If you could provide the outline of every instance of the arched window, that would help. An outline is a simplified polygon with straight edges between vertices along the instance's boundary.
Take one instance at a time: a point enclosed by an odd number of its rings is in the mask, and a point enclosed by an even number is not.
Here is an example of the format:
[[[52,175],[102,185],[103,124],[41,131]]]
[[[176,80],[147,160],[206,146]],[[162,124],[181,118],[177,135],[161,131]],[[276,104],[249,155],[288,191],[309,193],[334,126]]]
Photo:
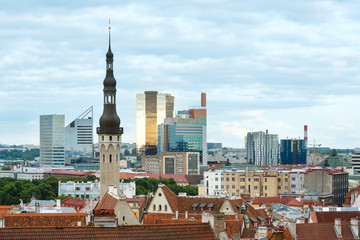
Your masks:
[[[159,203],[159,211],[162,211],[162,207]]]
[[[167,205],[165,205],[164,210],[165,211],[167,211]]]
[[[156,205],[154,203],[153,207],[153,211],[156,211]]]
[[[118,162],[118,155],[116,155],[116,162]]]
[[[105,154],[103,154],[103,162],[105,162]]]
[[[112,155],[110,153],[109,158],[109,162],[112,162]]]

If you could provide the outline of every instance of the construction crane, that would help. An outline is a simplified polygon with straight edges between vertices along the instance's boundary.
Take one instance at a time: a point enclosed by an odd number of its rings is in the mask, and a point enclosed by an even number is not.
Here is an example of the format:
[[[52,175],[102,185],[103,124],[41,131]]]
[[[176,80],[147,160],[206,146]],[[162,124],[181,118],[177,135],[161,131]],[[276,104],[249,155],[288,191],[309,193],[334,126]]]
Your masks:
[[[314,144],[308,144],[309,147],[313,147],[313,155],[312,153],[313,159],[313,164],[315,164],[316,160],[316,154],[317,156],[316,151],[316,147],[320,147],[322,145],[320,144],[316,144],[315,142],[315,138],[314,140]]]

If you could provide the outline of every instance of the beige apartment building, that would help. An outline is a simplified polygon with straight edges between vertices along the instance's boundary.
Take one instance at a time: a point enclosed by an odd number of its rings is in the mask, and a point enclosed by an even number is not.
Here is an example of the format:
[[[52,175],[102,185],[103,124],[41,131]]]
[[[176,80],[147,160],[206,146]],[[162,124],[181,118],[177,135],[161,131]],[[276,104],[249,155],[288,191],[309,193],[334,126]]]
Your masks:
[[[199,152],[165,152],[164,155],[146,155],[142,156],[142,164],[145,171],[149,174],[169,174],[192,175],[196,175],[200,174],[200,156]]]
[[[285,171],[257,170],[248,169],[244,170],[224,170],[222,173],[221,180],[222,184],[221,188],[227,191],[230,196],[238,196],[245,191],[249,192],[251,197],[262,196],[274,197],[281,193],[288,193],[290,188],[290,183],[289,179],[290,171]]]

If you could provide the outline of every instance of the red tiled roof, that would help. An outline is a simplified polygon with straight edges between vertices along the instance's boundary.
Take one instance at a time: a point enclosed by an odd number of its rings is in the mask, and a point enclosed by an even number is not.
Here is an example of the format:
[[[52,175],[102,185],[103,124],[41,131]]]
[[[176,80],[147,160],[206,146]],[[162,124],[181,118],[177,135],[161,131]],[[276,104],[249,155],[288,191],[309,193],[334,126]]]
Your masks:
[[[80,199],[76,199],[69,197],[71,198],[64,199],[66,200],[61,201],[61,206],[69,207],[73,207],[77,210],[79,210],[83,209],[86,205],[85,201]]]
[[[109,192],[107,192],[102,199],[96,206],[94,210],[94,214],[101,214],[101,210],[114,210],[117,203],[118,203],[119,199],[117,196]]]
[[[164,185],[163,187],[162,185],[162,189],[168,201],[173,212],[179,211],[178,206],[177,195],[170,190],[169,188]]]
[[[4,214],[7,214],[8,212],[12,207],[13,206],[9,206],[4,205],[0,206],[0,219],[2,219]]]
[[[165,220],[171,220],[176,222],[180,220],[183,221],[194,221],[194,220],[200,222],[202,221],[202,214],[188,214],[188,220],[186,220],[185,218],[185,214],[178,213],[178,220],[174,219],[176,216],[176,214],[168,213],[149,213],[145,215],[144,216],[144,224],[164,224],[160,222],[162,221],[165,222]],[[191,218],[193,218],[193,220],[189,220]]]
[[[286,206],[288,202],[289,202],[297,198],[291,197],[256,197],[252,199],[252,204],[257,204],[261,206],[262,204],[273,203],[284,203]]]
[[[179,224],[157,225],[125,225],[114,228],[86,227],[65,227],[61,228],[51,227],[14,228],[0,228],[0,239],[6,240],[19,239],[37,239],[41,240],[56,239],[58,240],[63,239],[88,239],[92,240],[99,239],[113,239],[126,240],[139,239],[144,240],[167,239],[179,239],[177,240],[198,239],[215,239],[209,223],[199,223],[195,224]]]
[[[188,181],[185,175],[166,174],[153,174],[135,173],[120,173],[120,179],[125,179],[129,178],[131,179],[145,177],[158,179],[163,178],[168,179],[172,178],[178,183],[188,183]]]
[[[226,221],[226,232],[230,240],[231,238],[232,240],[234,234],[239,234],[239,236],[240,236],[242,225],[243,220],[243,216],[241,214],[241,218],[240,216],[239,220],[232,220]]]
[[[52,175],[61,175],[78,176],[82,176],[91,175],[95,173],[96,172],[91,171],[87,171],[73,170],[51,170],[53,171],[49,171],[45,172],[45,174]]]
[[[242,199],[230,199],[229,201],[233,208],[235,212],[236,212],[240,213],[241,211],[242,210],[237,207],[237,205],[241,207],[244,202],[247,208],[246,213],[246,214],[248,217],[252,217],[256,219],[259,216],[263,217],[265,220],[269,220],[269,216],[266,213],[264,209],[256,209],[250,205],[245,201]],[[266,221],[265,224],[268,225],[268,221]]]
[[[5,214],[5,227],[23,227],[46,226],[66,226],[68,227],[73,226],[77,226],[79,221],[80,221],[83,227],[86,223],[86,213],[21,213],[19,214]],[[0,239],[4,239],[1,236]]]
[[[341,225],[341,232],[342,238],[338,238],[335,232],[334,227],[334,222],[330,222],[332,223],[322,223],[300,224],[296,224],[296,230],[297,238],[298,240],[313,239],[320,240],[341,239],[354,239],[350,229],[350,223],[348,222],[342,222]]]
[[[340,212],[333,211],[329,212],[314,212],[315,216],[314,216],[317,223],[322,223],[329,222],[334,223],[336,217],[337,218],[341,218],[342,221],[348,221],[348,223],[351,219],[352,218],[360,218],[360,211],[342,211]]]
[[[289,206],[296,207],[301,207],[303,204],[296,199],[295,198],[291,200],[285,205]]]

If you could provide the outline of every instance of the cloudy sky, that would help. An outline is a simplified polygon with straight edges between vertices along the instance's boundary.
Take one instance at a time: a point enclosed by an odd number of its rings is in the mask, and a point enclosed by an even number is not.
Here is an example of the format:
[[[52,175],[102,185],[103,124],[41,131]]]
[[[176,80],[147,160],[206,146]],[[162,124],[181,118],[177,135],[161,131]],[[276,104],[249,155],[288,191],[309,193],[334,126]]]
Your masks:
[[[356,1],[238,1],[234,0],[128,1],[97,1],[93,0],[65,1],[3,1],[0,11],[0,143],[14,144],[39,143],[39,114],[66,114],[66,125],[89,107],[93,106],[96,127],[102,111],[102,84],[105,74],[105,59],[108,37],[108,19],[111,18],[115,76],[117,80],[117,109],[124,129],[123,142],[136,142],[136,94],[150,89],[175,96],[175,109],[180,110],[199,105],[201,92],[207,92],[208,108],[208,142],[221,142],[228,147],[244,147],[244,137],[248,131],[268,131],[279,135],[280,139],[303,137],[303,124],[309,125],[309,139],[328,147],[349,148],[360,146],[360,67],[360,4]]]

